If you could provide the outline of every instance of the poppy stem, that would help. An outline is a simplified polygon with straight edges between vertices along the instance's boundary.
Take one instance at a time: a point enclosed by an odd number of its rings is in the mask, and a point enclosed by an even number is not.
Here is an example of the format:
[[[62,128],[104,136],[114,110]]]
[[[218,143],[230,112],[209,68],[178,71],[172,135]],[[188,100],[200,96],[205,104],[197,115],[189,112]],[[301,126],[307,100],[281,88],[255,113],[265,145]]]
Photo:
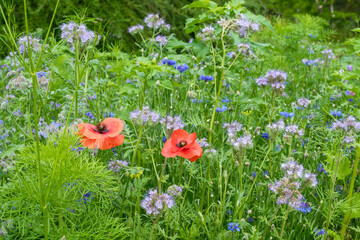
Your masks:
[[[182,172],[183,160],[185,159],[181,158],[179,168],[179,184],[178,185],[182,184],[181,183],[182,177]]]
[[[180,213],[182,209],[185,202],[186,197],[190,184],[192,177],[192,173],[194,168],[195,162],[193,162],[192,165],[190,173],[189,181],[188,182],[184,196],[180,209]]]
[[[161,186],[162,178],[164,171],[167,160],[167,159],[166,157],[163,165],[162,170],[159,181],[158,180],[159,190],[159,195],[161,195]]]

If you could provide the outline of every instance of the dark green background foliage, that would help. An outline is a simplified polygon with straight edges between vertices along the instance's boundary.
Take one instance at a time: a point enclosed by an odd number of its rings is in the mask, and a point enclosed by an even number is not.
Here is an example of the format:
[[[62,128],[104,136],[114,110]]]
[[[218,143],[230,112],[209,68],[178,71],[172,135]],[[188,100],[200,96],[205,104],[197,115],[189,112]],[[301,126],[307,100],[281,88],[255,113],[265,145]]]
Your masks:
[[[337,37],[343,40],[343,38],[349,36],[349,30],[358,26],[359,19],[360,5],[360,0],[246,0],[246,5],[248,9],[258,14],[262,14],[267,16],[272,15],[279,15],[285,18],[292,18],[296,14],[308,14],[322,17],[328,21],[334,29],[336,29],[342,33]]]
[[[124,51],[131,52],[135,47],[133,37],[127,33],[128,27],[134,25],[142,23],[145,16],[149,13],[159,13],[172,27],[172,32],[176,34],[177,38],[184,40],[188,40],[189,36],[185,35],[184,29],[185,19],[192,16],[197,15],[199,10],[182,9],[183,6],[192,2],[191,0],[96,0],[61,0],[55,19],[53,26],[55,35],[59,36],[58,26],[68,17],[71,17],[78,13],[84,14],[92,19],[100,18],[107,24],[105,30],[108,42],[113,43],[116,41],[120,41]],[[349,30],[357,25],[360,6],[360,0],[330,0],[323,4],[323,0],[285,0],[246,0],[245,6],[257,14],[262,14],[266,16],[277,15],[287,18],[291,18],[298,13],[307,13],[319,16],[329,21],[332,27],[342,30],[343,34],[339,34],[337,38],[343,38],[349,35]],[[29,27],[31,32],[37,29],[46,29],[51,19],[56,4],[56,0],[32,0],[28,1]],[[8,3],[13,3],[13,11],[16,21],[12,23],[18,34],[25,32],[23,0],[17,0],[9,1],[3,0]],[[0,47],[0,55],[7,55],[8,51],[3,44]],[[226,0],[212,0],[222,5]],[[87,24],[89,28],[94,28],[91,24]],[[1,17],[0,23],[3,27],[3,21]]]
[[[108,24],[105,30],[108,34],[108,39],[111,42],[119,40],[126,46],[123,50],[130,51],[134,45],[134,40],[131,35],[127,33],[128,27],[138,24],[142,24],[145,16],[150,13],[159,13],[164,18],[167,23],[171,24],[172,30],[178,38],[186,40],[188,38],[183,31],[185,23],[185,19],[191,16],[196,15],[197,11],[186,9],[182,9],[183,6],[192,2],[191,0],[100,0],[61,0],[56,14],[55,21],[53,25],[55,29],[55,34],[60,34],[56,28],[68,17],[74,16],[77,13],[83,13],[86,9],[85,16],[92,18],[101,18],[105,24],[108,20]],[[28,5],[29,24],[30,32],[34,31],[38,28],[47,29],[48,25],[51,20],[52,16],[57,0],[29,0]],[[13,0],[14,9],[14,13],[16,17],[16,27],[19,34],[25,31],[24,14],[24,9],[23,0]],[[218,0],[217,3],[222,3],[227,2],[224,0]],[[94,27],[87,23],[89,29]],[[0,25],[4,25],[1,17]]]

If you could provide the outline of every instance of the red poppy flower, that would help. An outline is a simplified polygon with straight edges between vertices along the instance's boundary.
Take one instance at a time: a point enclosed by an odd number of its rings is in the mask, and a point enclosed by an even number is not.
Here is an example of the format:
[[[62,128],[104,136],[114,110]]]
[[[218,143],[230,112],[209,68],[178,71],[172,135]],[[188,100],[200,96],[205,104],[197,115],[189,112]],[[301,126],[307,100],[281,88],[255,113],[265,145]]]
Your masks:
[[[177,156],[184,157],[182,158],[188,159],[192,162],[196,161],[196,160],[202,156],[203,152],[203,151],[199,144],[195,142],[197,135],[196,133],[188,134],[185,130],[179,129],[173,132],[171,137],[165,144],[162,150],[162,155],[165,157],[169,158]]]
[[[101,150],[108,149],[121,145],[124,141],[124,135],[119,135],[123,128],[123,121],[117,118],[107,118],[96,126],[88,123],[82,123],[77,125],[79,130],[78,135],[81,135],[81,139],[80,141],[83,145],[83,146],[87,147],[91,149],[97,147]]]

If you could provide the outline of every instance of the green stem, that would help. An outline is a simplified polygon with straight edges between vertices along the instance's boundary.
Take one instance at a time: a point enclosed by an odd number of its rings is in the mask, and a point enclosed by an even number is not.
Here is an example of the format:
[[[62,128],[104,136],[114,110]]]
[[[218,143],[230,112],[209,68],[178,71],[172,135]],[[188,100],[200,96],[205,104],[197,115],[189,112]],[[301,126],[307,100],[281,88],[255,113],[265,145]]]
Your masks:
[[[280,205],[278,205],[275,212],[273,216],[267,225],[262,235],[260,240],[262,240],[264,237],[267,231],[267,230],[271,223],[274,219],[279,209]]]
[[[283,233],[285,226],[288,215],[290,211],[290,209],[291,208],[287,207],[287,211],[285,217],[283,221],[280,235],[280,239],[284,239],[282,238],[283,234]]]
[[[357,174],[358,167],[360,158],[360,149],[358,146],[357,148],[356,155],[353,170],[352,176],[350,184],[349,193],[347,197],[348,205],[349,206],[351,206],[351,200],[353,193],[355,181]],[[350,219],[351,211],[347,211],[345,215],[342,223],[341,236],[341,240],[345,239],[345,235]]]
[[[182,175],[182,168],[184,159],[182,158],[180,159],[179,172],[179,181],[178,185],[180,186],[181,185]]]
[[[180,213],[182,209],[185,202],[186,197],[190,184],[192,178],[192,174],[195,163],[194,161],[192,164],[192,166],[189,179],[186,189],[182,203],[180,209]]]
[[[159,181],[158,186],[159,184],[159,195],[161,195],[161,183],[162,179],[166,164],[167,160],[167,159],[166,157],[163,165],[162,170]]]
[[[135,147],[135,149],[133,154],[132,163],[131,161],[131,166],[134,166],[136,156],[139,145],[140,144],[143,131],[143,126],[140,126],[138,138],[137,143]]]

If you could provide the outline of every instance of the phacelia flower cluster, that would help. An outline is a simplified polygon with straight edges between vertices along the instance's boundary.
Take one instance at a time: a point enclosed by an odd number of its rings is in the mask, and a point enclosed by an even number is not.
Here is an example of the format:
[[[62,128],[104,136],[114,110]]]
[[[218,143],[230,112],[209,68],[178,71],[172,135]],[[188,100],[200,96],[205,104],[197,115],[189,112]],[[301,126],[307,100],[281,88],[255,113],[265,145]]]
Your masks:
[[[117,160],[112,160],[114,161],[110,161],[108,165],[108,169],[114,172],[114,173],[119,172],[119,170],[127,166],[128,164],[128,162],[127,161]]]
[[[145,17],[144,22],[149,28],[154,28],[155,30],[162,29],[166,30],[170,30],[170,25],[168,24],[166,24],[165,20],[158,15],[160,14],[150,14]]]
[[[40,45],[40,39],[39,39],[35,37],[29,36],[29,42],[26,34],[25,36],[18,38],[18,45],[20,54],[23,54],[28,53],[28,47],[29,45],[33,52],[38,52],[41,50]]]
[[[272,89],[282,91],[284,88],[285,90],[285,84],[287,77],[287,73],[277,70],[269,70],[264,77],[261,77],[256,80],[256,82],[258,85],[259,86],[263,86],[270,85],[270,86]]]
[[[172,195],[171,195],[164,193],[160,195],[158,193],[156,190],[150,190],[146,196],[141,202],[141,206],[143,207],[148,215],[157,215],[161,214],[166,210],[171,208],[175,205],[175,201]]]
[[[238,46],[238,50],[242,55],[247,56],[254,56],[253,52],[251,51],[250,46],[251,45],[247,44],[240,43]]]
[[[68,43],[74,48],[78,40],[81,46],[85,46],[92,43],[96,40],[95,37],[95,33],[92,31],[87,29],[87,27],[83,24],[76,24],[75,22],[71,21],[67,23],[63,23],[60,28],[61,30],[61,38]]]
[[[330,60],[335,58],[335,56],[332,50],[333,49],[325,49],[322,51],[321,52],[324,56],[325,59],[329,59]]]
[[[283,131],[285,128],[285,124],[283,120],[283,119],[278,120],[280,121],[270,124],[267,125],[267,128],[272,135],[276,135],[279,132]]]
[[[173,185],[171,186],[167,189],[167,193],[171,196],[176,197],[180,197],[182,193],[183,189],[179,186],[177,185]]]
[[[301,98],[297,100],[298,105],[302,107],[307,108],[311,101],[309,99],[303,98]]]
[[[302,165],[296,162],[291,158],[288,162],[281,164],[281,168],[285,173],[283,178],[277,181],[273,184],[269,184],[269,190],[273,192],[278,195],[277,204],[287,204],[291,207],[295,209],[299,209],[304,207],[305,198],[302,194],[301,187],[311,186],[312,187],[316,187],[317,183],[316,175],[304,169]]]
[[[168,115],[167,117],[161,118],[160,123],[165,126],[167,130],[172,130],[182,129],[184,128],[184,124],[179,116],[171,117],[173,116]]]
[[[238,19],[232,24],[231,28],[242,37],[245,38],[247,37],[249,33],[257,31],[259,31],[259,24],[250,20],[242,14],[240,14]]]
[[[143,25],[137,24],[139,25],[132,26],[128,28],[128,32],[131,34],[135,34],[140,32],[143,31],[144,27]]]
[[[253,143],[251,135],[245,135],[241,137],[231,141],[233,147],[238,150],[245,149],[251,149],[253,147]]]
[[[302,129],[299,130],[299,129],[298,125],[294,125],[296,124],[287,126],[285,130],[287,135],[294,136],[299,136],[299,137],[303,136],[304,132],[303,134],[304,130]]]
[[[213,27],[211,26],[206,26],[206,24],[197,35],[197,37],[203,41],[203,42],[212,40],[216,39],[215,35],[215,31]]]
[[[358,132],[360,129],[360,122],[357,122],[354,116],[348,116],[347,118],[342,121],[336,120],[333,124],[331,129],[336,130],[338,130],[350,132]]]
[[[140,110],[138,109],[132,112],[130,112],[130,118],[135,125],[144,125],[148,124],[153,125],[157,124],[160,120],[160,115],[157,113],[150,111],[150,108],[145,106],[142,110]]]
[[[155,38],[155,42],[159,43],[161,45],[159,46],[164,46],[167,42],[168,41],[166,37],[165,36],[157,35]]]
[[[241,131],[243,126],[240,122],[235,121],[231,123],[225,123],[224,122],[223,127],[227,132],[229,140],[230,139],[234,139],[237,133]]]

